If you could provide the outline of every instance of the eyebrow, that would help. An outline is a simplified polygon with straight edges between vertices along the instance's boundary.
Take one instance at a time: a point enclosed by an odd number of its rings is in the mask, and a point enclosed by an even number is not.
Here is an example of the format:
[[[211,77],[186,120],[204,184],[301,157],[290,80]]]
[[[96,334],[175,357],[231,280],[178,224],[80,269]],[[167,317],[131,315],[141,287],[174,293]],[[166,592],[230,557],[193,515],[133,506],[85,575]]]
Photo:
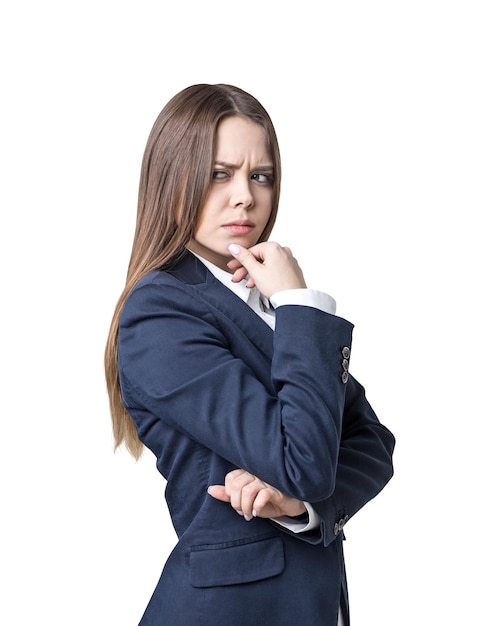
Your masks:
[[[219,165],[223,167],[234,169],[239,169],[239,165],[222,161],[215,161],[214,166]],[[275,168],[274,167],[273,165],[259,165],[252,169],[255,169],[259,171],[271,171]]]

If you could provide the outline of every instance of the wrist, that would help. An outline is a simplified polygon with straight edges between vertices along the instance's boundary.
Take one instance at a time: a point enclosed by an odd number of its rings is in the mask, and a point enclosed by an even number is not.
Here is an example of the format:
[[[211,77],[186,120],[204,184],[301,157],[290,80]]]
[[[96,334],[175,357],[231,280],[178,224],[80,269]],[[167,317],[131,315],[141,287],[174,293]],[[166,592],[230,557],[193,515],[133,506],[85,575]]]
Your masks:
[[[308,517],[308,511],[303,501],[295,500],[294,499],[293,506],[287,509],[286,515],[294,519],[302,517]]]

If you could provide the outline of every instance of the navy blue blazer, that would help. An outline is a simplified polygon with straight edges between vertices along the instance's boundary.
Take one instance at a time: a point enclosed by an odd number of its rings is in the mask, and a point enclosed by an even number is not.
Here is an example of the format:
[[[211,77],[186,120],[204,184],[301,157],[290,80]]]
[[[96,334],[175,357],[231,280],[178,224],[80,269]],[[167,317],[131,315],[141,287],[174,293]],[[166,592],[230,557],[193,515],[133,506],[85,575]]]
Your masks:
[[[154,271],[139,282],[128,298],[120,319],[118,357],[123,401],[136,426],[140,439],[157,457],[157,467],[166,480],[165,496],[179,541],[168,559],[139,625],[144,626],[250,626],[254,624],[336,626],[340,602],[348,622],[347,590],[342,545],[344,523],[383,488],[392,476],[393,435],[378,420],[366,398],[363,387],[347,372],[353,325],[341,318],[306,306],[279,306],[274,332],[250,307],[216,279],[194,255],[187,253],[171,268]],[[228,505],[207,495],[208,485],[223,484],[226,473],[241,467],[295,498],[310,502],[321,518],[320,528],[296,535],[271,520],[257,518],[247,522]]]

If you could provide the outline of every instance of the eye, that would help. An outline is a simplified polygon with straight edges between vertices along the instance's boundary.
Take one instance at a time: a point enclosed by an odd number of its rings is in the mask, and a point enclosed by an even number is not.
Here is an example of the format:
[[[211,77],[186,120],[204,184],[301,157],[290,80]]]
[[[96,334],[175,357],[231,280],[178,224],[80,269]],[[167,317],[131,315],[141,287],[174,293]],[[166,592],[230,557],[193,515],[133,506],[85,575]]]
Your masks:
[[[213,173],[212,178],[215,180],[222,180],[228,177],[228,173],[226,171],[220,170],[214,170]]]
[[[255,173],[251,175],[251,179],[264,184],[273,184],[274,180],[274,178],[272,174],[260,173]]]

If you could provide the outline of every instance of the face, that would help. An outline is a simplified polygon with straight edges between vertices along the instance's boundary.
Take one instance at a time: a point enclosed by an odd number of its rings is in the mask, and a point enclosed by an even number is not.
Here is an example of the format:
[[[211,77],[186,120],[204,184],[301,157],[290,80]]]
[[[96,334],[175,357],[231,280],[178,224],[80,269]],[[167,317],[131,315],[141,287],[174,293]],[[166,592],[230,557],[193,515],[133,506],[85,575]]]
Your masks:
[[[268,146],[266,134],[262,126],[242,117],[230,117],[220,123],[217,133],[217,150],[210,189],[205,203],[200,214],[199,222],[195,236],[188,244],[190,249],[221,268],[230,271],[226,264],[232,257],[228,250],[228,244],[235,243],[249,248],[257,242],[267,223],[272,210],[273,196],[273,165]]]

